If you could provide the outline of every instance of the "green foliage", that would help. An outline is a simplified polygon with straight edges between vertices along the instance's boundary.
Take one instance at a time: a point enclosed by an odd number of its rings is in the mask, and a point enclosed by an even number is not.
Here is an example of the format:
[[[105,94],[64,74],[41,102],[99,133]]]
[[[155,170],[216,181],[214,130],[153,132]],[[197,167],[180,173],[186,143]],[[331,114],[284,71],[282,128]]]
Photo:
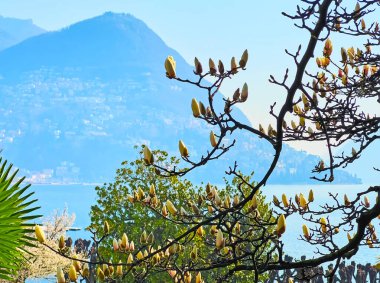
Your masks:
[[[40,207],[31,207],[38,200],[30,200],[34,192],[26,193],[30,185],[22,187],[23,178],[17,180],[16,176],[18,171],[11,173],[12,165],[7,166],[7,162],[0,158],[0,279],[10,280],[14,274],[16,275],[24,260],[25,250],[24,248],[33,246],[34,239],[27,235],[34,232],[30,221],[40,216],[30,214]]]
[[[97,196],[97,204],[91,207],[91,230],[98,232],[99,239],[103,234],[103,228],[106,220],[110,225],[110,235],[104,239],[99,247],[99,253],[104,261],[111,261],[116,264],[119,260],[126,263],[129,253],[114,252],[112,248],[113,239],[122,239],[123,232],[127,234],[129,241],[134,241],[136,247],[140,245],[139,240],[144,230],[148,234],[152,232],[155,238],[155,245],[164,245],[167,240],[174,238],[190,228],[190,226],[183,223],[166,219],[160,214],[162,205],[169,199],[178,210],[182,207],[191,212],[191,205],[197,202],[200,196],[205,194],[205,188],[195,186],[189,181],[176,176],[166,177],[160,177],[153,166],[146,166],[142,158],[130,162],[126,161],[122,163],[123,167],[117,170],[115,181],[96,188]],[[206,235],[202,237],[196,236],[191,240],[193,245],[186,245],[176,257],[176,264],[185,264],[189,259],[194,246],[196,246],[199,254],[205,256],[215,256],[215,246],[209,244],[213,237],[209,226],[205,228]],[[238,193],[238,189],[247,194],[249,194],[249,186],[244,185],[245,182],[250,183],[251,176],[245,176],[244,182],[236,178],[231,181],[226,180],[223,189],[218,189],[221,198],[224,199],[226,195],[232,196]],[[165,167],[174,168],[179,162],[178,158],[170,157],[166,152],[158,150],[153,152],[155,163]],[[139,187],[145,193],[144,198],[149,199],[149,192],[151,184],[155,186],[157,198],[159,202],[155,209],[147,206],[143,198],[139,201],[130,201],[138,195]],[[258,202],[257,212],[263,217],[270,217],[270,206],[265,201],[265,197],[260,192],[256,195]],[[171,280],[167,272],[149,272],[149,282],[166,282]],[[212,282],[214,278],[226,271],[222,268],[202,272],[202,278],[207,282]],[[251,282],[254,277],[253,271],[237,272],[234,278],[240,282]],[[126,276],[126,282],[132,281],[132,272]],[[273,233],[274,227],[268,227],[267,233]],[[270,248],[268,243],[263,249]],[[204,261],[201,256],[197,260]]]
[[[140,187],[147,195],[152,184],[155,186],[157,198],[163,201],[167,199],[172,199],[174,204],[178,207],[187,205],[187,202],[193,198],[196,193],[196,189],[190,181],[186,180],[182,180],[175,176],[167,178],[163,178],[156,174],[153,167],[147,167],[141,158],[131,162],[126,161],[122,163],[123,167],[119,168],[116,172],[115,182],[106,184],[101,187],[96,187],[97,197],[97,204],[91,207],[91,227],[101,231],[106,220],[111,225],[111,237],[109,237],[103,242],[99,250],[103,257],[114,262],[121,260],[125,262],[127,255],[118,254],[114,254],[112,250],[112,242],[113,238],[120,239],[123,233],[126,233],[130,241],[139,242],[140,237],[144,230],[148,233],[153,232],[157,242],[164,242],[168,236],[174,237],[186,228],[182,225],[178,225],[166,220],[161,216],[148,209],[141,203],[132,203],[128,200],[128,196],[134,195]],[[167,153],[163,151],[158,150],[153,152],[155,158],[155,162],[167,166],[174,166],[179,163],[179,160],[173,157],[169,158]]]

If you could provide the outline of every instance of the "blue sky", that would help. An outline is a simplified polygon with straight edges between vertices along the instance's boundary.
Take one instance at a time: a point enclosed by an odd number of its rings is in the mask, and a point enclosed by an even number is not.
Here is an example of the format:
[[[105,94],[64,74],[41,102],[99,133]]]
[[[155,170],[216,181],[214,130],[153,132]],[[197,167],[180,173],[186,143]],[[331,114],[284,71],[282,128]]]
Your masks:
[[[244,49],[248,48],[250,57],[247,71],[241,73],[233,80],[227,82],[222,90],[225,95],[232,94],[235,89],[242,86],[245,81],[249,84],[250,94],[249,101],[241,108],[253,124],[257,126],[259,122],[265,125],[272,121],[268,113],[269,107],[275,100],[279,104],[285,97],[283,90],[268,83],[269,74],[281,77],[287,67],[293,68],[292,60],[284,52],[285,47],[291,51],[295,50],[299,43],[305,43],[309,35],[304,31],[298,30],[290,20],[281,15],[282,11],[292,12],[299,1],[287,1],[281,0],[263,1],[241,0],[228,1],[212,0],[205,1],[199,0],[186,1],[170,0],[161,1],[155,0],[141,0],[137,1],[117,0],[0,0],[0,6],[1,15],[15,18],[32,19],[34,23],[48,30],[56,30],[84,19],[93,17],[108,11],[129,13],[142,20],[152,29],[171,47],[177,50],[191,65],[195,55],[206,64],[209,57],[216,59],[223,59],[228,66],[231,56],[239,58]],[[322,155],[326,154],[325,145],[305,143],[294,145],[298,148],[306,150],[311,153]],[[345,39],[338,39],[347,44],[353,44]]]

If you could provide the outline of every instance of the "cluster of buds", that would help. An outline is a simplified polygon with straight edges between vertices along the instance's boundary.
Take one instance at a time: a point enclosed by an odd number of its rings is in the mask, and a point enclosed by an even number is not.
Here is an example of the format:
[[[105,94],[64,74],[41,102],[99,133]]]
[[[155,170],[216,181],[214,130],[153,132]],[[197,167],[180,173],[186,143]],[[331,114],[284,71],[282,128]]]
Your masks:
[[[114,251],[125,252],[132,252],[135,250],[135,246],[133,241],[130,241],[130,243],[128,237],[125,232],[124,234],[123,232],[122,238],[117,240],[117,239],[114,238],[113,241],[113,249]]]
[[[145,205],[147,205],[154,208],[158,207],[160,204],[160,202],[156,194],[155,187],[152,183],[149,188],[149,193],[147,194],[143,191],[141,187],[138,187],[133,193],[133,195],[129,195],[127,196],[128,200],[132,203],[137,202],[141,202]]]
[[[243,86],[241,91],[240,93],[240,88],[236,89],[232,97],[232,101],[235,102],[245,102],[248,98],[248,86],[245,82]]]
[[[238,65],[235,57],[231,57],[231,61],[229,73],[233,75],[237,73],[239,68],[245,69],[246,65],[248,61],[248,52],[249,51],[245,50],[242,55]],[[216,66],[215,62],[210,58],[208,62],[209,68],[208,74],[212,76],[217,76],[218,74],[222,77],[225,73],[225,66],[221,60],[218,61],[218,66]],[[175,78],[176,76],[175,69],[176,65],[172,56],[168,56],[165,62],[166,75],[170,78]],[[196,56],[194,59],[194,74],[201,76],[203,75],[203,68],[202,64]]]
[[[299,208],[305,211],[307,210],[310,203],[314,201],[314,194],[313,190],[310,190],[308,194],[308,199],[304,198],[306,197],[301,193],[298,195],[297,193],[295,196],[295,202]],[[283,193],[281,198],[283,206],[286,209],[292,206],[293,210],[297,210],[297,208],[294,203],[288,200],[288,199],[285,193]],[[280,206],[282,204],[281,203],[278,198],[274,195],[273,196],[273,202],[276,206]]]

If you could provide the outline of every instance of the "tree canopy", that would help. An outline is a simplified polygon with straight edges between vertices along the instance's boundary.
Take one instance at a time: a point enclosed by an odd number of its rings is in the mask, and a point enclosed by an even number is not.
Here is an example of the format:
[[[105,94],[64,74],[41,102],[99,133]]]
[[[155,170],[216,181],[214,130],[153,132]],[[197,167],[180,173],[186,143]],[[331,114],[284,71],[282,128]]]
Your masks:
[[[225,174],[234,178],[232,191],[224,192],[211,183],[196,190],[197,195],[185,207],[186,199],[181,199],[170,191],[164,195],[153,194],[148,181],[127,198],[131,205],[129,209],[146,210],[146,216],[161,217],[162,225],[173,225],[176,231],[166,238],[147,230],[140,232],[140,241],[131,246],[126,237],[114,243],[114,252],[121,260],[109,263],[107,258],[92,263],[97,265],[97,279],[113,281],[112,276],[120,275],[120,280],[129,276],[137,282],[145,282],[150,274],[168,273],[174,282],[204,282],[203,274],[216,271],[213,280],[219,282],[236,280],[238,274],[245,272],[253,276],[253,281],[258,282],[267,272],[291,269],[312,268],[324,263],[333,263],[333,268],[326,274],[319,274],[331,281],[342,259],[351,257],[362,246],[379,247],[374,221],[380,213],[380,201],[371,204],[369,196],[375,194],[379,196],[380,186],[376,184],[359,193],[352,199],[331,193],[333,203],[317,206],[313,204],[316,195],[311,190],[308,195],[298,194],[293,198],[284,195],[273,198],[273,209],[260,210],[261,200],[258,193],[262,190],[278,164],[285,142],[304,141],[325,143],[329,153],[328,158],[319,162],[311,172],[311,178],[324,183],[334,182],[334,169],[344,167],[356,161],[367,147],[379,139],[380,118],[365,108],[364,103],[380,103],[379,87],[380,83],[379,58],[378,49],[380,42],[379,24],[371,17],[378,9],[379,1],[361,0],[353,5],[352,1],[314,0],[300,1],[294,14],[282,13],[298,27],[308,32],[309,38],[294,51],[286,50],[286,54],[292,58],[295,66],[294,75],[287,68],[282,78],[270,76],[269,81],[278,86],[287,94],[284,103],[274,103],[268,107],[273,121],[269,126],[244,124],[234,117],[233,108],[249,99],[249,87],[247,83],[224,97],[218,92],[223,83],[246,69],[248,61],[248,50],[244,51],[239,59],[232,57],[229,66],[220,60],[216,63],[210,58],[207,69],[196,57],[194,61],[194,73],[197,78],[182,78],[177,69],[175,58],[168,56],[164,64],[167,77],[190,85],[205,91],[203,102],[192,99],[190,104],[194,117],[213,129],[210,133],[210,149],[197,159],[186,145],[186,141],[180,140],[178,144],[180,155],[186,166],[168,166],[160,162],[160,154],[145,145],[142,160],[151,172],[165,178],[181,177],[192,171],[225,155],[236,142],[228,137],[236,131],[244,131],[261,138],[272,146],[274,153],[272,161],[263,177],[253,182],[238,170],[238,163],[233,163]],[[297,214],[303,218],[301,239],[315,249],[315,257],[289,261],[285,256],[282,235],[287,232],[286,218]],[[337,46],[332,39],[335,34],[355,39],[355,46]],[[109,220],[105,216],[102,230],[93,231],[103,239],[112,233],[111,214]],[[300,273],[298,280],[309,280],[314,274]],[[80,269],[73,268],[69,274],[72,282]],[[154,224],[145,223],[132,229],[137,231]],[[336,240],[347,233],[347,241],[342,244]],[[342,146],[348,144],[353,148],[348,152],[342,151]],[[98,212],[106,208],[107,202],[98,207]],[[111,184],[110,195],[118,193]],[[221,109],[216,101],[223,101]],[[379,169],[374,168],[373,174],[378,174]],[[338,219],[333,219],[331,215],[339,215]],[[131,223],[128,217],[124,225]]]

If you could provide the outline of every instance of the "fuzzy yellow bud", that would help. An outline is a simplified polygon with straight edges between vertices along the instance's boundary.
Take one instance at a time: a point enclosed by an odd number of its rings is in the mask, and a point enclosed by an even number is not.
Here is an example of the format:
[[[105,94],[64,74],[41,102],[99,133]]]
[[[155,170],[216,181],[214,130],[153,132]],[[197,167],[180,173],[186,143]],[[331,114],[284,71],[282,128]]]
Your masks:
[[[65,245],[65,239],[63,235],[61,235],[59,239],[58,246],[60,250],[64,249]]]
[[[72,264],[77,272],[79,272],[82,268],[80,262],[76,260],[75,261],[74,259]],[[77,256],[75,255],[72,256],[74,257],[72,258],[77,259]]]
[[[217,71],[216,68],[214,61],[210,58],[209,61],[209,71],[211,75],[215,75]]]
[[[127,237],[126,233],[123,233],[121,241],[121,245],[123,249],[128,249],[129,247],[128,237]]]
[[[198,75],[202,74],[203,70],[202,65],[197,58],[196,56],[194,60],[195,69],[194,73]]]
[[[70,282],[76,282],[78,278],[77,272],[74,266],[75,265],[71,265],[69,269],[69,278]]]
[[[61,267],[57,267],[57,283],[66,283],[66,282],[65,278],[64,273]]]
[[[153,164],[154,160],[153,155],[150,150],[147,146],[145,146],[143,151],[144,157],[144,161],[146,165],[150,165]]]
[[[187,147],[185,145],[181,139],[179,142],[179,150],[182,157],[188,157],[189,155]]]
[[[285,232],[286,228],[286,223],[285,216],[282,214],[281,214],[277,221],[277,229],[276,227],[277,234],[279,237]]]
[[[201,272],[198,272],[195,279],[195,283],[202,283],[203,282],[201,274]]]
[[[299,196],[299,200],[300,206],[304,209],[308,208],[307,207],[307,202],[303,194],[301,192]]]
[[[212,146],[212,147],[216,147],[217,145],[216,139],[215,135],[213,131],[211,131],[210,134],[210,142]]]
[[[46,239],[45,236],[44,232],[40,226],[38,225],[36,225],[35,228],[35,234],[37,239],[40,243],[44,243]]]
[[[201,237],[203,237],[205,233],[203,227],[201,226],[196,230],[196,234]]]
[[[342,61],[344,64],[347,60],[347,53],[346,49],[342,47],[341,50],[341,55]]]
[[[216,248],[220,250],[221,249],[224,247],[225,241],[223,237],[223,234],[221,230],[218,230],[216,237]]]
[[[232,74],[236,74],[237,72],[237,65],[235,57],[232,57],[231,60],[231,72]]]
[[[264,134],[265,134],[265,129],[261,126],[263,125],[259,124],[259,131]]]
[[[120,264],[122,263],[121,260],[120,260],[117,267],[116,268],[116,275],[118,276],[122,276],[123,274],[123,266]]]
[[[312,188],[309,192],[308,199],[309,202],[313,202],[314,200],[314,194]]]
[[[199,101],[198,103],[200,111],[200,112],[204,117],[206,114],[206,109],[203,103]]]
[[[166,202],[166,206],[170,214],[174,216],[177,214],[177,210],[174,205],[170,200],[167,200]]]
[[[218,62],[218,70],[221,75],[224,74],[224,69],[225,71],[223,63],[220,59]]]
[[[200,110],[199,105],[196,99],[194,97],[191,102],[191,105],[193,116],[197,118],[198,117],[200,116]]]
[[[345,206],[349,206],[351,203],[349,200],[347,195],[345,193],[344,198],[344,202]]]
[[[241,94],[240,98],[241,102],[245,102],[247,100],[248,96],[248,87],[247,83],[244,83]]]
[[[328,57],[332,54],[333,46],[331,40],[328,38],[325,43],[324,49],[323,52],[324,56]]]
[[[133,255],[130,253],[127,259],[127,264],[129,264],[133,263]],[[141,251],[140,252],[141,254]]]
[[[366,28],[366,24],[364,20],[365,19],[361,19],[361,29],[364,31]]]
[[[167,217],[168,213],[167,210],[166,205],[163,205],[161,212],[164,217]]]
[[[353,17],[355,21],[359,19],[360,17],[360,10],[361,8],[359,3],[358,1],[355,7],[354,13],[354,17]]]
[[[103,230],[105,235],[109,234],[110,230],[109,224],[108,221],[105,221],[104,223]]]
[[[310,235],[308,227],[304,224],[303,223],[302,228],[303,234],[305,238],[309,240],[310,239]]]
[[[326,218],[322,217],[319,222],[320,222],[321,226],[321,229],[322,233],[326,233],[327,231],[327,222]]]
[[[88,263],[84,264],[82,274],[82,276],[86,278],[87,277],[89,277],[90,273],[88,264],[86,264]]]
[[[248,60],[248,50],[246,49],[243,53],[239,62],[239,66],[243,68],[245,68],[246,65]]]
[[[274,194],[273,197],[273,202],[277,207],[280,203],[278,199]]]
[[[165,63],[166,75],[170,78],[175,78],[176,76],[176,70],[175,72],[176,67],[176,63],[172,56],[168,56],[165,61]]]
[[[289,205],[289,203],[286,195],[284,194],[282,194],[282,200],[284,207],[288,207]]]

